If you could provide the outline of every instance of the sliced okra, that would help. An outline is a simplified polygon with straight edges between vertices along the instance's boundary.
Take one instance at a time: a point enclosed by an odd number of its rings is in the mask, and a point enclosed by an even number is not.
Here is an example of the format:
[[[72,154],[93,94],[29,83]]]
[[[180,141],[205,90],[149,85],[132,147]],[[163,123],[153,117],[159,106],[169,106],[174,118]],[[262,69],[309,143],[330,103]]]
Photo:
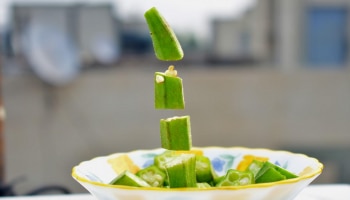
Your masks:
[[[153,7],[146,11],[144,15],[149,28],[152,41],[156,57],[160,60],[168,61],[172,61],[181,60],[184,54],[180,44],[174,32],[164,18],[155,7]]]
[[[256,177],[259,172],[264,165],[265,162],[257,160],[253,160],[248,166],[246,170],[247,171],[249,171],[253,173],[254,177]]]
[[[199,182],[201,183],[197,183],[197,188],[209,188],[212,186],[206,182]]]
[[[213,181],[213,171],[210,159],[209,158],[205,156],[201,156],[197,155],[196,158],[196,174],[197,182],[205,182],[209,183],[209,182]]]
[[[270,167],[271,168],[264,168],[262,173],[257,175],[255,179],[256,184],[257,183],[261,183],[274,182],[284,180],[286,179],[286,177],[280,173],[274,168]]]
[[[110,182],[110,184],[115,185],[121,185],[137,187],[150,187],[150,185],[145,181],[139,177],[127,170],[124,171],[124,172],[120,174],[114,179]]]
[[[147,182],[150,186],[155,187],[162,187],[166,178],[166,174],[160,169],[156,166],[155,165],[151,165],[137,172],[136,175]]]
[[[164,151],[164,152],[160,154],[155,156],[154,159],[154,165],[157,166],[157,167],[165,172],[165,164],[171,160],[174,159],[175,153],[175,151],[171,151],[168,150]]]
[[[238,186],[252,184],[254,183],[254,177],[252,173],[250,172],[245,172],[233,169],[229,169],[226,174],[225,176],[216,186],[220,187],[223,186]]]
[[[174,117],[160,120],[160,132],[161,144],[162,148],[164,148],[170,150],[190,150],[192,146],[191,130],[190,123],[190,117],[188,116],[184,116],[180,117],[176,116]]]
[[[257,174],[255,178],[255,182],[258,183],[262,183],[279,181],[292,178],[296,178],[298,176],[294,174],[285,169],[282,168],[270,162],[266,161],[262,167]]]
[[[166,72],[157,72],[155,73],[154,82],[155,108],[158,109],[184,109],[185,105],[183,91],[183,87],[182,80],[181,78],[177,76],[177,72],[171,64]]]
[[[196,159],[194,154],[176,154],[174,158],[165,164],[165,168],[169,183],[169,187],[172,188],[192,187],[196,187],[196,173],[195,171]]]
[[[275,169],[279,172],[286,177],[286,179],[296,178],[299,177],[295,174],[277,165],[271,164],[273,163],[267,162],[270,164],[274,165]]]

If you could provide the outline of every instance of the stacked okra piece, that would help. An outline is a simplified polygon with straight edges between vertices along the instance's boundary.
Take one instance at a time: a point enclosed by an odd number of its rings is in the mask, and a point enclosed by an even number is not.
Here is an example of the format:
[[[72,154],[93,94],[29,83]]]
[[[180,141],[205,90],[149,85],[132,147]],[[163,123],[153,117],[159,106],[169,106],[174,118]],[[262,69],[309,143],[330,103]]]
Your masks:
[[[190,117],[188,116],[176,116],[169,118],[160,120],[160,130],[161,146],[168,151],[156,157],[152,168],[158,168],[164,172],[164,185],[171,187],[169,188],[184,187],[196,187],[196,175],[195,170],[196,162],[196,158],[195,154],[183,153],[179,151],[185,152],[190,150],[192,146],[190,121]],[[164,61],[175,61],[183,59],[183,52],[181,46],[174,33],[163,17],[160,14],[154,6],[144,14],[150,30],[154,48],[157,58]],[[168,69],[164,72],[156,72],[154,76],[154,91],[155,109],[184,109],[185,107],[182,79],[178,75],[173,65],[170,65]]]
[[[204,156],[201,151],[197,151],[192,149],[191,129],[189,116],[176,116],[169,118],[160,120],[160,129],[161,147],[165,149],[164,153],[155,156],[153,164],[141,170],[134,174],[126,170],[112,181],[111,184],[141,187],[160,187],[177,188],[190,187],[205,188],[215,186],[233,186],[276,181],[297,177],[295,175],[269,162],[263,162],[256,160],[247,165],[244,170],[229,169],[224,176],[217,176],[208,157]],[[149,28],[155,52],[157,58],[164,61],[175,61],[183,59],[183,51],[173,31],[154,6],[144,14]],[[155,109],[184,109],[185,105],[184,100],[182,80],[178,75],[172,64],[165,72],[155,72],[154,79]]]
[[[161,147],[167,150],[163,154],[155,156],[154,164],[146,168],[142,169],[135,174],[126,171],[114,179],[111,184],[148,187],[146,186],[161,187],[165,186],[170,188],[185,187],[197,187],[197,175],[199,180],[205,180],[212,179],[212,173],[210,160],[205,157],[197,156],[190,151],[192,146],[190,121],[190,117],[188,116],[176,116],[160,120],[160,129]],[[160,60],[165,61],[175,61],[183,59],[183,50],[173,31],[164,18],[154,6],[146,12],[145,16],[150,32],[156,57]],[[182,79],[178,75],[173,65],[170,65],[168,69],[164,72],[155,72],[154,79],[154,87],[155,109],[184,109],[185,105],[183,91]],[[196,166],[200,166],[200,169],[196,170]],[[195,165],[200,162],[203,164]]]

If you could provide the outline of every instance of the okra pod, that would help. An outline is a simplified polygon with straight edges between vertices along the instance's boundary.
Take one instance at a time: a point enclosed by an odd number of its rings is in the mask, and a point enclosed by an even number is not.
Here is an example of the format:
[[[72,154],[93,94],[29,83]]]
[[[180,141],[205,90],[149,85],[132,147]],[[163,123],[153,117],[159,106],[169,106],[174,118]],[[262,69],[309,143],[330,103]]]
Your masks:
[[[247,154],[249,155],[244,155],[243,158],[238,165],[236,169],[241,171],[245,171],[249,165],[250,165],[253,160],[264,161],[262,162],[268,161],[268,158],[267,157],[263,157]]]
[[[171,64],[166,72],[155,72],[154,83],[154,88],[155,108],[158,109],[184,109],[185,105],[183,91],[183,87],[182,80],[181,78],[177,76],[177,72]]]
[[[168,61],[172,61],[181,60],[184,54],[180,44],[174,32],[171,28],[168,23],[155,7],[153,7],[146,11],[144,15],[149,28],[152,41],[156,57],[160,60]]]
[[[145,181],[139,177],[127,170],[124,171],[124,172],[120,174],[114,179],[110,182],[110,184],[115,185],[123,185],[137,187],[150,187],[150,185]]]
[[[190,150],[192,146],[191,130],[190,123],[190,117],[188,116],[184,116],[180,117],[176,116],[174,117],[160,120],[160,132],[161,144],[163,148],[170,150]]]
[[[274,165],[276,170],[286,177],[286,179],[297,178],[298,176],[291,172],[277,165]],[[271,162],[270,164],[272,164]]]
[[[176,154],[174,158],[165,164],[165,168],[167,176],[168,176],[169,186],[170,188],[191,187],[196,187],[196,173],[195,171],[196,159],[194,154],[179,154],[181,155]]]
[[[157,187],[162,187],[166,178],[166,174],[160,169],[156,166],[155,165],[151,165],[137,172],[136,175],[146,181],[150,186]]]
[[[204,183],[197,183],[197,188],[209,188],[212,186],[206,182],[202,182]]]
[[[252,184],[254,183],[254,177],[252,173],[250,172],[245,172],[237,170],[231,169],[229,169],[226,174],[225,176],[216,186],[220,187],[221,186],[236,186]]]
[[[164,152],[160,154],[155,156],[154,159],[154,165],[157,166],[157,167],[165,172],[165,164],[171,160],[174,159],[175,153],[175,151],[166,150],[165,152],[164,150]]]
[[[255,182],[258,183],[263,183],[279,181],[287,179],[286,178],[286,177],[280,173],[274,168],[270,168],[272,167],[264,169],[263,167],[261,174],[259,172],[255,179]]]
[[[259,172],[264,165],[265,162],[256,160],[253,160],[247,168],[246,171],[249,171],[253,173],[254,177],[256,177]]]
[[[210,159],[208,157],[204,156],[198,156],[197,154],[196,159],[196,176],[197,182],[205,182],[209,183],[209,182],[213,181],[213,171]]]
[[[256,183],[260,183],[273,182],[297,177],[298,176],[270,162],[266,161],[255,177],[255,181]]]

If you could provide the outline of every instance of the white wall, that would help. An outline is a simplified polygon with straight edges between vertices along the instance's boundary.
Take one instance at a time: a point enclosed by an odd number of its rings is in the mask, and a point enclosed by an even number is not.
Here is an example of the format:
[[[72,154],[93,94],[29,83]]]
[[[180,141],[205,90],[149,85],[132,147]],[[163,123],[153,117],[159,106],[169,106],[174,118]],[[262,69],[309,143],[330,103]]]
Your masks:
[[[5,128],[7,180],[12,180],[22,175],[26,177],[25,181],[17,185],[16,189],[21,193],[46,184],[62,184],[77,192],[86,191],[70,177],[71,168],[79,162],[97,156],[143,148],[156,148],[160,146],[159,131],[159,119],[179,115],[191,115],[193,143],[196,146],[236,146],[263,147],[279,149],[289,146],[300,148],[304,147],[316,149],[331,148],[347,148],[350,144],[350,106],[350,75],[349,71],[299,71],[291,73],[282,73],[277,71],[237,70],[226,68],[205,70],[195,66],[178,67],[178,74],[183,78],[186,104],[186,109],[182,111],[156,111],[153,106],[153,72],[163,70],[144,63],[144,67],[122,67],[97,71],[93,70],[83,73],[75,83],[64,88],[49,89],[33,77],[28,75],[5,77],[3,81],[5,106],[7,113]],[[326,167],[324,177],[328,177],[324,182],[333,181],[332,173]]]

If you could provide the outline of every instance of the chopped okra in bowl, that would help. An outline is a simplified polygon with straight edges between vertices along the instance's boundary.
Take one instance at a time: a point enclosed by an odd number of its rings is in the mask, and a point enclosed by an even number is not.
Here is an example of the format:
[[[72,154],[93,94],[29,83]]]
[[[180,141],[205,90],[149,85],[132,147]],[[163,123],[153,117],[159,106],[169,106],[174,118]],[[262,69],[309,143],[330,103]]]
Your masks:
[[[301,154],[296,154],[285,151],[276,151],[265,149],[252,149],[240,147],[213,147],[193,148],[192,143],[190,115],[183,116],[172,116],[160,120],[159,128],[161,141],[160,148],[151,150],[137,150],[125,153],[119,153],[98,157],[91,160],[82,162],[73,168],[72,176],[96,198],[102,200],[220,200],[229,199],[252,200],[264,199],[268,200],[275,199],[285,200],[292,199],[304,188],[322,173],[323,166],[317,159]],[[156,57],[163,61],[175,61],[183,59],[183,51],[173,31],[154,6],[144,14],[150,30]],[[185,109],[183,82],[173,64],[164,72],[155,72],[153,77],[154,85],[154,109]]]
[[[322,173],[323,166],[317,159],[301,154],[297,154],[285,151],[277,151],[266,149],[259,149],[239,147],[211,147],[193,148],[189,151],[172,151],[161,148],[150,150],[140,150],[124,153],[117,153],[92,159],[81,163],[73,168],[72,176],[97,199],[124,200],[140,199],[145,200],[159,200],[180,199],[193,200],[197,199],[206,200],[236,199],[245,200],[268,199],[279,199],[283,200],[292,199],[304,188]]]

